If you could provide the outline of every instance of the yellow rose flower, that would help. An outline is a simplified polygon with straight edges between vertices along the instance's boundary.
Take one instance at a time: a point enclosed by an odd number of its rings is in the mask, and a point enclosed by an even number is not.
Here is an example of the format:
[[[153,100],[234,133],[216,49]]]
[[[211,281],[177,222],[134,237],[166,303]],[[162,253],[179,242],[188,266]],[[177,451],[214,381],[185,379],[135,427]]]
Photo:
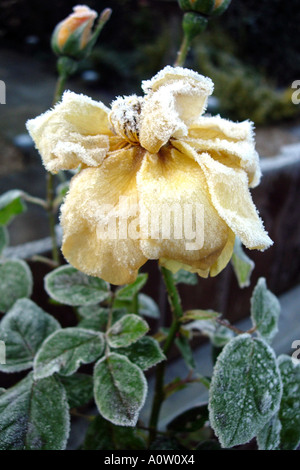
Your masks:
[[[204,116],[208,97],[213,91],[213,81],[187,69],[167,66],[152,79],[142,83],[144,97],[131,96],[115,99],[110,110],[100,102],[68,91],[64,93],[62,101],[51,110],[27,123],[27,127],[41,154],[46,169],[54,173],[64,169],[76,169],[80,164],[82,169],[73,179],[61,211],[61,221],[64,233],[62,250],[65,257],[76,268],[90,275],[98,276],[113,284],[123,284],[133,282],[139,269],[148,259],[158,259],[162,265],[173,271],[183,268],[204,277],[217,275],[228,263],[232,254],[236,234],[248,249],[264,250],[272,244],[254,205],[248,188],[257,186],[260,179],[259,157],[255,151],[252,122],[235,123],[221,118]],[[146,213],[157,214],[164,204],[181,208],[188,205],[203,207],[202,227],[203,245],[195,249],[187,249],[187,237],[175,237],[173,231],[169,238],[164,238],[160,233],[148,234]],[[99,226],[116,221],[120,224],[124,215],[120,198],[137,201],[139,221],[137,236],[107,238],[99,236]],[[160,212],[157,221],[163,222],[166,216]],[[107,205],[112,208],[108,213],[102,209]],[[174,219],[171,228],[175,229],[178,221]],[[192,215],[194,227],[196,215]]]

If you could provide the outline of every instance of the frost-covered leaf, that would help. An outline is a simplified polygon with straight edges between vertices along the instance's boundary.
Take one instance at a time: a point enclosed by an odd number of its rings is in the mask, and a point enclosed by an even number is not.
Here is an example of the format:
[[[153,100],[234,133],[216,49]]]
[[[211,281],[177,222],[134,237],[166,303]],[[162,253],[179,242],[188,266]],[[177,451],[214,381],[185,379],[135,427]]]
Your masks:
[[[210,337],[215,333],[216,329],[216,322],[213,320],[196,320],[191,322],[186,325],[182,326],[182,328],[188,331],[194,330],[198,330],[199,331],[204,335]]]
[[[218,347],[222,347],[226,344],[233,338],[234,334],[231,330],[222,325],[217,324],[214,320],[196,320],[183,326],[182,328],[189,331],[192,330],[196,330],[200,331],[203,335],[208,337],[211,341],[214,346]]]
[[[265,426],[274,414],[279,410],[282,388],[279,370],[276,361],[274,351],[261,339],[253,338],[247,334],[242,334],[231,340],[224,348],[217,360],[212,379],[210,389],[209,407],[211,424],[223,447],[230,447],[248,442]]]
[[[144,273],[143,274],[139,274],[134,282],[122,288],[116,292],[116,296],[117,300],[126,301],[132,300],[135,295],[141,290],[146,283],[148,278],[148,274]]]
[[[190,310],[185,312],[183,317],[181,318],[181,322],[185,323],[186,322],[193,320],[213,320],[221,315],[221,314],[211,310],[201,310],[198,309],[194,310]]]
[[[96,277],[89,276],[69,265],[64,265],[50,272],[45,278],[45,289],[50,297],[59,302],[66,305],[77,306],[94,305],[108,298],[110,294],[109,289],[109,285],[103,280]]]
[[[182,335],[181,335],[175,339],[175,343],[181,353],[181,354],[189,369],[195,369],[196,367],[195,361],[193,355],[193,354],[188,338]]]
[[[80,307],[77,310],[80,317],[83,318],[89,319],[98,317],[102,318],[103,316],[103,320],[105,323],[107,322],[108,314],[110,310],[109,308],[103,308],[97,304],[95,305],[91,305]]]
[[[67,377],[63,376],[59,376],[59,379],[63,385],[66,391],[68,401],[70,408],[75,408],[80,407],[84,405],[93,399],[93,377],[90,375],[79,373],[75,373],[75,374]]]
[[[40,379],[52,375],[56,372],[68,376],[72,374],[78,369],[80,365],[92,362],[99,358],[103,352],[104,348],[104,338],[102,333],[76,327],[72,327],[58,330],[48,337],[41,346],[34,360],[34,374],[36,379]]]
[[[132,428],[117,426],[99,416],[97,416],[91,423],[87,431],[84,443],[81,450],[141,450],[145,449],[145,442],[141,437],[137,435],[137,430]]]
[[[292,450],[297,448],[300,443],[300,364],[295,364],[290,356],[282,355],[278,359],[278,363],[283,384],[283,391],[279,414],[279,418],[282,426],[280,438],[280,448],[283,450]]]
[[[281,424],[277,412],[271,419],[257,435],[257,442],[259,450],[279,450],[280,438]]]
[[[0,390],[0,396],[6,392],[6,389],[5,389],[1,387]]]
[[[213,345],[218,348],[221,348],[227,344],[234,336],[234,335],[233,331],[229,329],[222,325],[216,325],[216,329],[214,333],[210,338]]]
[[[274,294],[267,289],[265,278],[260,278],[258,281],[253,293],[251,300],[251,317],[253,324],[257,329],[257,333],[270,344],[278,330],[278,320],[280,312],[280,303]]]
[[[152,318],[159,318],[160,312],[158,306],[154,300],[150,297],[142,293],[137,295],[137,312],[139,315],[146,316]],[[117,297],[114,301],[114,308],[121,309],[125,309],[129,313],[134,312],[136,307],[135,305],[135,301],[134,297],[129,300],[121,300]]]
[[[198,281],[197,275],[193,273],[187,271],[183,269],[178,270],[173,276],[175,283],[177,284],[181,283],[189,285],[197,285]]]
[[[22,191],[18,190],[10,190],[0,196],[0,225],[6,225],[17,215],[25,211],[27,207],[22,199]]]
[[[172,421],[168,423],[167,428],[170,431],[178,433],[187,432],[193,432],[197,431],[203,427],[206,421],[208,421],[208,403],[201,405],[187,410],[175,417]]]
[[[232,265],[240,288],[248,287],[250,284],[250,278],[253,270],[256,264],[247,256],[243,250],[242,245],[240,240],[237,236],[234,247],[234,251],[231,260]]]
[[[1,255],[4,249],[8,246],[9,242],[9,237],[8,232],[5,226],[0,226],[0,255]]]
[[[63,450],[66,446],[70,428],[69,417],[69,409],[64,388],[55,377],[48,378],[35,382],[33,380],[33,375],[31,372],[26,378],[0,396],[0,450]]]
[[[118,351],[119,354],[127,356],[129,360],[135,364],[143,370],[147,370],[163,360],[167,360],[161,349],[158,342],[154,339],[148,336],[146,336],[141,338],[137,341],[126,348],[119,348]]]
[[[152,318],[159,318],[160,316],[160,311],[158,306],[154,300],[150,297],[142,293],[141,293],[139,294],[138,295],[138,310],[140,315],[146,316]]]
[[[106,308],[103,308],[99,306],[89,306],[85,307],[78,308],[79,315],[84,318],[79,322],[78,327],[90,329],[97,331],[105,332],[107,328],[107,325],[110,309]],[[113,309],[112,314],[112,322],[111,320],[112,325],[117,321],[121,319],[126,313],[126,309]]]
[[[126,347],[135,342],[144,335],[146,334],[149,329],[148,325],[143,319],[138,316],[134,314],[128,314],[123,317],[108,329],[106,337],[109,344],[112,348]]]
[[[28,369],[32,367],[35,354],[45,339],[60,327],[59,323],[50,315],[45,312],[33,302],[28,299],[24,298],[16,301],[11,310],[5,315],[0,324],[0,340],[4,340],[6,347],[6,365],[0,365],[0,370],[4,372],[15,372]]]
[[[13,259],[5,261],[0,264],[0,311],[5,312],[9,310],[18,299],[31,296],[33,283],[31,271],[26,263],[21,260]]]
[[[147,392],[147,383],[144,375],[140,368],[130,362],[128,358],[115,353],[111,353],[97,362],[94,369],[94,393],[96,404],[101,415],[106,419],[117,425],[124,426],[135,426],[141,409],[144,404]]]

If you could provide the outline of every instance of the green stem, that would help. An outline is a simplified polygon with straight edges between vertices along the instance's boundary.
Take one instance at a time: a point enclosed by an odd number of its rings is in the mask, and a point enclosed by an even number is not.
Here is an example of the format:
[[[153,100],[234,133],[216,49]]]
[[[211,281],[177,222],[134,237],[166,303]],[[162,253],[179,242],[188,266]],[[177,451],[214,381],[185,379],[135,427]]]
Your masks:
[[[48,265],[49,266],[54,269],[55,267],[56,269],[59,265],[59,264],[53,261],[53,260],[43,256],[38,255],[34,255],[33,257],[32,255],[31,261],[37,262],[41,262]]]
[[[111,302],[108,315],[108,319],[106,327],[106,331],[105,335],[107,335],[108,330],[111,328],[112,324],[113,311],[115,298],[115,293],[113,292],[111,292],[111,299],[110,297]],[[107,357],[110,352],[109,343],[108,345],[107,336],[106,339],[106,343],[105,354]]]
[[[53,105],[60,101],[65,88],[65,84],[68,77],[67,74],[59,74],[56,84],[55,93],[54,91]]]
[[[54,191],[54,176],[48,172],[46,177],[47,185],[47,210],[49,222],[50,234],[52,245],[52,258],[55,263],[60,263],[59,256],[57,240],[55,228],[55,214],[53,209]]]
[[[47,209],[47,202],[43,199],[31,196],[26,193],[22,193],[22,197],[24,200],[24,201],[38,205],[44,208],[45,209]]]
[[[181,325],[179,320],[183,315],[180,297],[178,292],[171,272],[165,268],[161,268],[162,274],[166,287],[168,293],[168,297],[173,316],[173,321],[169,330],[169,332],[164,345],[163,352],[167,356],[172,346]],[[162,404],[165,398],[164,383],[164,377],[166,365],[166,361],[159,363],[156,369],[155,389],[149,425],[150,430],[149,437],[149,444],[151,444],[155,438],[157,433],[157,428],[159,416]]]
[[[138,293],[136,293],[133,298],[132,306],[132,310],[134,314],[139,315],[139,310],[138,297]]]
[[[229,329],[235,333],[239,335],[240,334],[244,334],[245,332],[234,326],[229,323],[228,321],[220,319],[221,318],[216,318],[215,321],[221,325]]]
[[[182,42],[179,50],[177,54],[177,58],[174,64],[174,67],[183,66],[184,66],[185,61],[191,45],[191,41],[190,40],[186,34],[184,34]]]
[[[173,314],[173,317],[177,319],[181,318],[183,316],[183,312],[181,304],[181,300],[177,289],[174,280],[172,273],[167,269],[163,267],[161,269],[163,279],[167,289],[170,306]]]

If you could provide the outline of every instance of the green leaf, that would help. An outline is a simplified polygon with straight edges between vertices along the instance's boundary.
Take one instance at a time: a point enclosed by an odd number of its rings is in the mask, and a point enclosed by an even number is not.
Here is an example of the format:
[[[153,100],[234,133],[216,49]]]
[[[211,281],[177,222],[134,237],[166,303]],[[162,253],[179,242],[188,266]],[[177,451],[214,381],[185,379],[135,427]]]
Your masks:
[[[50,272],[45,278],[45,289],[50,297],[63,304],[73,306],[77,306],[94,305],[106,299],[110,296],[109,285],[103,280],[96,277],[89,276],[81,272],[69,265],[64,265]]]
[[[278,450],[280,442],[280,433],[282,428],[277,412],[266,425],[261,429],[257,435],[257,442],[259,450]]]
[[[34,382],[32,372],[26,378],[0,396],[0,450],[61,450],[65,449],[69,433],[70,424],[69,421],[69,409],[64,388],[55,377],[46,378],[40,381]]]
[[[24,202],[21,198],[23,193],[19,190],[12,190],[5,193],[0,196],[0,225],[6,225],[17,215],[24,212],[26,210],[26,206]]]
[[[99,358],[103,352],[104,348],[104,339],[102,333],[76,327],[71,327],[56,331],[45,340],[38,352],[34,361],[34,374],[36,379],[40,379],[52,375],[56,372],[67,376],[71,375],[78,369],[80,365],[92,362]]]
[[[216,323],[215,320],[196,320],[181,327],[185,330],[197,330],[201,332],[205,336],[209,337],[213,345],[217,347],[222,347],[230,341],[234,336],[233,332],[224,326]]]
[[[116,296],[117,300],[126,301],[131,301],[136,294],[141,290],[146,283],[148,278],[148,274],[144,273],[143,274],[139,274],[134,282],[122,288],[116,292]]]
[[[267,289],[265,278],[260,278],[258,281],[253,293],[251,300],[251,317],[253,324],[257,329],[257,334],[270,344],[278,330],[278,320],[280,312],[280,303],[274,294]]]
[[[97,331],[105,332],[107,328],[107,325],[109,314],[110,309],[99,307],[101,306],[89,306],[85,307],[78,308],[79,315],[84,318],[79,322],[78,327],[90,329]],[[126,309],[114,309],[112,312],[112,325],[117,321],[121,319],[126,313]]]
[[[138,295],[138,308],[139,314],[147,317],[154,318],[156,319],[160,317],[160,311],[158,306],[154,300],[150,297],[142,293],[141,293],[139,294]]]
[[[96,363],[94,370],[94,393],[96,404],[101,415],[106,419],[114,424],[124,426],[135,426],[141,409],[144,404],[147,392],[147,383],[144,375],[141,369],[127,359],[127,357],[115,353],[111,353]]]
[[[279,410],[282,388],[279,370],[276,361],[274,351],[262,339],[252,338],[248,333],[233,338],[224,348],[217,360],[212,379],[210,389],[209,409],[211,425],[219,439],[222,447],[230,447],[248,442],[265,426],[273,415]]]
[[[282,427],[280,437],[280,448],[283,450],[292,450],[297,448],[300,443],[300,403],[299,399],[300,395],[300,363],[294,363],[292,358],[286,355],[282,355],[277,358],[283,384],[283,390],[282,399],[279,412],[279,417]]]
[[[243,250],[241,241],[237,236],[234,247],[234,251],[231,260],[232,265],[240,288],[248,287],[250,284],[250,280],[252,272],[256,264],[247,256]]]
[[[110,310],[109,308],[104,308],[96,304],[97,305],[92,305],[80,307],[76,310],[81,318],[88,319],[103,318],[104,325],[105,327],[108,318],[108,314]]]
[[[160,312],[158,307],[155,301],[150,297],[142,293],[137,295],[138,305],[138,314],[152,318],[160,318]],[[125,309],[129,313],[133,312],[135,308],[134,301],[134,297],[129,300],[121,300],[117,298],[114,301],[114,308]]]
[[[0,255],[1,255],[4,249],[8,246],[9,242],[9,235],[7,230],[5,226],[0,226]]]
[[[198,283],[198,278],[196,274],[189,272],[183,269],[178,270],[173,276],[175,283],[177,284],[181,283],[189,285],[197,285]]]
[[[233,330],[229,330],[229,329],[222,325],[216,325],[216,329],[214,333],[211,337],[211,341],[214,346],[218,348],[221,348],[227,344],[234,336]]]
[[[0,311],[5,312],[9,310],[18,299],[31,296],[33,281],[31,272],[27,264],[21,260],[14,259],[0,263]]]
[[[148,336],[146,336],[141,338],[137,341],[126,348],[119,348],[118,351],[119,354],[124,355],[132,362],[143,370],[147,370],[163,360],[167,360],[161,349],[158,342],[154,339]]]
[[[183,317],[179,320],[183,323],[187,322],[191,320],[214,320],[214,319],[219,317],[221,314],[211,310],[201,310],[197,309],[199,310],[190,310],[185,312]]]
[[[6,347],[6,365],[0,365],[0,370],[4,372],[16,372],[27,369],[32,367],[35,354],[45,339],[60,327],[59,323],[51,316],[46,313],[31,300],[23,298],[16,301],[11,310],[5,315],[0,324],[0,340],[4,340]]]
[[[146,334],[149,329],[148,325],[143,319],[138,316],[134,314],[127,314],[109,328],[106,335],[109,345],[114,348],[126,347],[135,342],[144,335]]]
[[[97,416],[92,422],[88,428],[82,450],[141,450],[145,449],[145,443],[143,439],[137,435],[136,429],[114,425],[100,416]]]
[[[70,377],[59,376],[59,379],[65,389],[67,394],[67,398],[70,408],[75,408],[80,407],[84,405],[93,399],[93,377],[89,375],[80,373],[76,373]]]
[[[189,432],[194,432],[200,430],[204,425],[207,420],[208,422],[208,403],[201,405],[187,410],[175,417],[172,421],[168,423],[167,428],[168,430],[176,433]]]
[[[182,356],[188,367],[188,368],[192,370],[196,368],[195,360],[194,359],[193,354],[188,338],[185,337],[181,335],[175,339],[175,343],[182,355]]]

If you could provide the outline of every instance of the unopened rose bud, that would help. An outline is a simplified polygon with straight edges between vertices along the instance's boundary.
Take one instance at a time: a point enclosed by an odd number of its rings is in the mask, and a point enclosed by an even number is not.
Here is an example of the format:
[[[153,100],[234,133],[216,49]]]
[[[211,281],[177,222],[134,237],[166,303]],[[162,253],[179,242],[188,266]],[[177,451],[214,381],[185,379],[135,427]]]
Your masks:
[[[201,14],[210,16],[210,15],[214,16],[222,14],[228,7],[231,1],[232,0],[178,0],[179,5],[182,10],[186,12],[195,12]]]
[[[196,36],[200,34],[204,31],[206,27],[208,22],[207,18],[203,16],[193,12],[189,12],[184,14],[182,24],[185,35],[188,39],[190,41],[192,41]]]
[[[217,16],[222,14],[229,6],[231,2],[231,0],[215,0],[215,5],[213,10],[211,14],[213,16]]]
[[[62,56],[68,56],[74,58],[81,58],[85,55],[85,51],[92,37],[92,29],[94,22],[98,15],[95,11],[84,5],[78,5],[73,8],[73,13],[71,14],[64,20],[57,25],[53,33],[51,43],[53,49],[56,54]]]
[[[99,20],[99,24],[101,21],[104,25],[110,18],[112,13],[112,10],[109,8],[107,8],[103,10],[101,14]]]
[[[215,5],[215,0],[178,0],[179,5],[182,10],[185,11],[189,12],[194,11],[198,13],[207,15],[211,13],[212,12]]]

